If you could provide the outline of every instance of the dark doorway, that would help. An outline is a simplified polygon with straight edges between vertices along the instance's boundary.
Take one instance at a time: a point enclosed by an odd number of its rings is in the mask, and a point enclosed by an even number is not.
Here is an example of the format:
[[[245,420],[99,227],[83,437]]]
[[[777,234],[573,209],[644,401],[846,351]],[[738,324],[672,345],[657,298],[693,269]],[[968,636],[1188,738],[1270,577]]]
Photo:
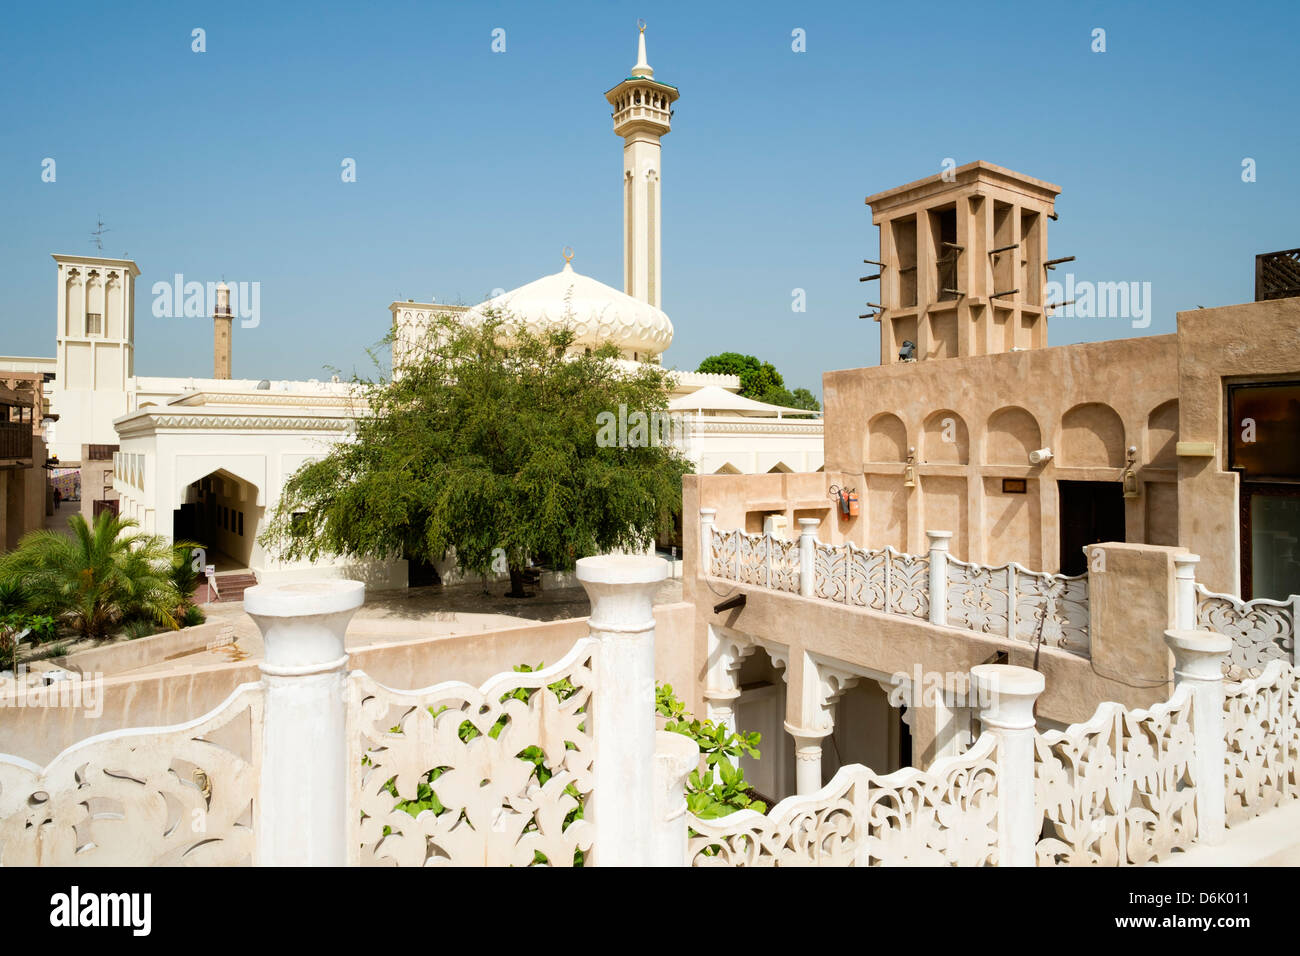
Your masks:
[[[1084,573],[1087,569],[1087,559],[1082,550],[1087,545],[1103,542],[1122,542],[1126,540],[1123,486],[1121,482],[1058,481],[1060,534],[1060,568],[1062,574],[1075,575]]]
[[[1240,474],[1240,593],[1245,600],[1263,598],[1285,601],[1300,590],[1300,440],[1300,381],[1231,384],[1227,387],[1229,468]]]
[[[406,558],[408,562],[408,587],[413,587],[437,585],[441,585],[441,578],[434,564],[425,560],[412,557],[408,555]]]
[[[1300,484],[1242,482],[1240,489],[1241,515],[1241,593],[1244,600],[1262,598],[1284,601],[1300,591]]]

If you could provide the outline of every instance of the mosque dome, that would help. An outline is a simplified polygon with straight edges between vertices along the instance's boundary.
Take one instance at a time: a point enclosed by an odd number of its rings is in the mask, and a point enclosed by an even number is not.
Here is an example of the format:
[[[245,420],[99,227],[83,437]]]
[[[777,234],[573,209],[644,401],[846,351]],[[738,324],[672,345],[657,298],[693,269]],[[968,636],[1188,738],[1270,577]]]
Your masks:
[[[511,321],[522,323],[534,335],[567,324],[575,331],[575,346],[590,347],[612,341],[627,358],[646,359],[660,354],[671,345],[673,333],[671,321],[662,310],[574,270],[567,260],[563,269],[493,298],[469,310],[465,318],[470,321],[481,320],[488,310],[498,310]]]

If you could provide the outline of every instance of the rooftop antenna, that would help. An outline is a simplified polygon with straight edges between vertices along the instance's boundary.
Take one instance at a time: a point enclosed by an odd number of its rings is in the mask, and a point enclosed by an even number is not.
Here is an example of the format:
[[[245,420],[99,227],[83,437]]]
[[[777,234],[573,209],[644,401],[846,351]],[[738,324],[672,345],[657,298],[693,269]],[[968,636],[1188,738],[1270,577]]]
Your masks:
[[[90,241],[95,244],[98,251],[103,252],[103,235],[112,230],[104,228],[104,223],[102,219],[102,214],[97,217],[97,228],[91,234],[92,238]]]

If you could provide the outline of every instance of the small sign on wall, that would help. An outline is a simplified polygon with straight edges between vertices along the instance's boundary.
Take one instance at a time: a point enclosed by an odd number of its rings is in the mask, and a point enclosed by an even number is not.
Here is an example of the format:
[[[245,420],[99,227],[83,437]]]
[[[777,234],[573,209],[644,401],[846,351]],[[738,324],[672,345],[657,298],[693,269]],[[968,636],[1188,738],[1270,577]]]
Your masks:
[[[1002,481],[1002,492],[1005,494],[1027,494],[1027,480],[1022,478],[1004,478]]]

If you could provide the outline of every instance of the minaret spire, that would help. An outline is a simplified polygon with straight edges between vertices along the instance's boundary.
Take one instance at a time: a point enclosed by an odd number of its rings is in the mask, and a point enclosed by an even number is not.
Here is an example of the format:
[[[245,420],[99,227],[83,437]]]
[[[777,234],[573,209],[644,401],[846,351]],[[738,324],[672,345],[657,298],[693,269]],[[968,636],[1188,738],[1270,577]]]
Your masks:
[[[671,130],[672,104],[678,99],[678,89],[654,78],[653,70],[647,62],[644,21],[638,21],[638,58],[628,77],[605,94],[613,110],[614,132],[623,138],[624,276],[626,294],[660,308],[662,282],[660,221],[661,203],[661,137]]]
[[[637,62],[631,70],[631,76],[638,77],[653,78],[653,68],[648,64],[646,50],[645,32],[646,24],[644,20],[638,20],[639,31],[638,42],[638,55]]]

